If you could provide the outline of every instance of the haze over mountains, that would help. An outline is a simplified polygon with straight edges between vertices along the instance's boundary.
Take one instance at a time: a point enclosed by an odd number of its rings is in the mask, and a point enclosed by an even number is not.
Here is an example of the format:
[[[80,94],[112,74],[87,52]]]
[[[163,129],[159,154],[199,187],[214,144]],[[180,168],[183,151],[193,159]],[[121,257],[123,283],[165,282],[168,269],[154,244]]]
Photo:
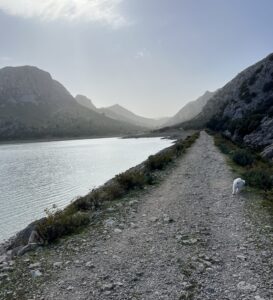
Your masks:
[[[0,139],[4,140],[9,139],[27,139],[60,137],[109,136],[140,132],[144,130],[143,128],[124,122],[111,119],[95,111],[86,109],[81,105],[79,105],[72,95],[58,82],[52,79],[50,74],[35,67],[27,66],[21,67],[6,67],[0,70]]]
[[[92,100],[82,95],[77,95],[75,98],[79,104],[80,104],[90,109],[103,114],[108,117],[113,119],[116,120],[127,122],[134,125],[152,129],[162,126],[169,118],[162,118],[158,119],[146,118],[135,114],[127,109],[123,107],[118,104],[108,107],[98,108],[93,104]]]
[[[174,116],[167,121],[164,125],[167,126],[171,126],[180,123],[190,120],[199,114],[207,103],[209,99],[213,96],[215,92],[206,91],[205,93],[194,101],[192,101],[188,103]]]

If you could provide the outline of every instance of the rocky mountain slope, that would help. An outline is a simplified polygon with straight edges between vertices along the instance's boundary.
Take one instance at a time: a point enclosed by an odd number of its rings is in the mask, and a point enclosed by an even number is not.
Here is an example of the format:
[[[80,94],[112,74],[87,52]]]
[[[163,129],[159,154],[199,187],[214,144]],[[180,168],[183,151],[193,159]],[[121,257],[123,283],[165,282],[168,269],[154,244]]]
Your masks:
[[[164,125],[166,126],[170,126],[184,122],[190,120],[199,114],[207,103],[210,98],[214,95],[214,92],[206,91],[205,93],[194,101],[192,101],[188,103],[175,115],[167,121]]]
[[[260,150],[265,157],[273,158],[273,54],[271,54],[257,63],[244,70],[217,92],[207,103],[200,114],[192,120],[179,125],[185,128],[200,128],[206,125],[212,129],[221,131],[228,137],[235,141],[243,143],[255,149]]]
[[[92,103],[91,99],[87,98],[86,96],[78,95],[76,97],[77,102],[85,107],[96,111],[97,112],[101,113],[108,117],[112,119],[129,123],[136,126],[139,126],[152,129],[160,127],[169,119],[167,118],[163,118],[157,119],[147,118],[137,115],[134,113],[123,107],[118,104],[108,107],[98,108]]]
[[[35,67],[27,66],[21,67],[7,67],[0,70],[0,140],[13,139],[27,139],[59,137],[101,136],[110,135],[117,135],[138,132],[141,128],[124,122],[116,121],[91,110],[86,110],[83,106],[79,105],[70,93],[58,82],[52,79],[50,74]]]

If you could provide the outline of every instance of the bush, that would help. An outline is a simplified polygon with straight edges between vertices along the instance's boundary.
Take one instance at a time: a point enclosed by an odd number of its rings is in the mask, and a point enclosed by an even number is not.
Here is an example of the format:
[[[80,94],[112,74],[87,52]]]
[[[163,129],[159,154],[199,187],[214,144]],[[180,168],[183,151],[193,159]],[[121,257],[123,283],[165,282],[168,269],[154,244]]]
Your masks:
[[[76,231],[81,227],[88,224],[90,220],[89,215],[86,213],[78,211],[78,212],[71,213],[69,210],[65,209],[65,210],[56,212],[46,218],[43,222],[38,225],[38,230],[41,235],[47,242],[51,242],[64,235],[69,234]]]
[[[117,181],[124,190],[128,191],[137,188],[143,188],[147,182],[148,181],[146,175],[140,172],[136,171],[137,172],[132,172],[128,171],[128,172],[123,173],[116,176],[116,179]]]
[[[149,156],[148,160],[146,161],[145,166],[149,171],[159,170],[163,170],[167,165],[173,161],[173,156],[170,151],[165,153],[162,153],[157,155],[153,155]]]
[[[226,154],[230,154],[230,150],[227,146],[227,145],[223,143],[220,143],[217,145],[222,153]]]
[[[241,149],[243,150],[238,150],[233,153],[232,160],[236,163],[241,166],[245,166],[250,165],[254,162],[254,158],[251,153],[250,153],[246,150],[245,150]]]
[[[245,173],[246,183],[253,187],[254,187],[265,190],[265,191],[270,190],[273,186],[273,180],[271,175],[267,170],[259,169],[253,169]]]

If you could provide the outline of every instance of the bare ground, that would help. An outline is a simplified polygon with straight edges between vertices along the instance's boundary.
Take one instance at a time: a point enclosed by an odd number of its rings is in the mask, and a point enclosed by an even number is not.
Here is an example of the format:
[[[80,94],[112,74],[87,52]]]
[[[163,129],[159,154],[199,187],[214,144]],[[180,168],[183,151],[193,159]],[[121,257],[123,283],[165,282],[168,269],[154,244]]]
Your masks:
[[[273,244],[272,216],[262,209],[258,198],[246,192],[237,197],[231,195],[232,180],[235,176],[228,167],[224,158],[215,147],[211,137],[202,132],[199,138],[161,184],[136,195],[123,208],[123,213],[117,212],[122,204],[117,202],[107,209],[109,213],[102,227],[88,231],[76,238],[67,239],[60,245],[55,245],[50,251],[55,253],[46,259],[37,253],[36,259],[41,265],[42,275],[39,280],[41,285],[34,289],[27,279],[23,289],[28,290],[29,295],[28,299],[116,299],[202,299],[219,300],[223,299],[268,300],[273,299],[273,258],[272,254]]]

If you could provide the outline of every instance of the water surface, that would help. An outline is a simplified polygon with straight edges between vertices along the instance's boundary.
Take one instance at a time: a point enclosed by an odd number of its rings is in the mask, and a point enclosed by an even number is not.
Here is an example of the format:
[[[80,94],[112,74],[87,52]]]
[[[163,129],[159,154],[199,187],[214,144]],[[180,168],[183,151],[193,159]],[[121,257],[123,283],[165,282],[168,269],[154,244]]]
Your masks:
[[[49,208],[54,204],[61,208],[65,206],[78,196],[87,194],[92,189],[102,184],[117,174],[143,161],[149,156],[170,145],[171,141],[158,138],[124,139],[111,138],[92,139],[46,142],[0,145],[0,241],[7,238],[33,221],[45,215],[44,209]]]

